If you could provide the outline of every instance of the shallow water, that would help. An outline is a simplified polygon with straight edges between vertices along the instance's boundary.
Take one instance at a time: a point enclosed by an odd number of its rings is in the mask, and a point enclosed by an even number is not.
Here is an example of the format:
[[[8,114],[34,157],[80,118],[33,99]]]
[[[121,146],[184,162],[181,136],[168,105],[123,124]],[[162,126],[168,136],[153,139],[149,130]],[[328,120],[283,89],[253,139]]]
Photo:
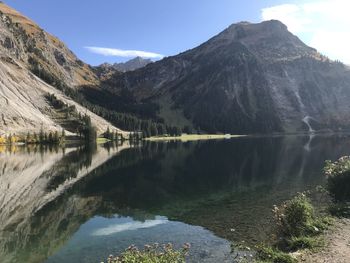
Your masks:
[[[299,192],[324,184],[325,179],[321,173],[325,159],[334,159],[350,153],[350,137],[346,135],[314,135],[312,136],[262,137],[237,138],[226,140],[179,143],[146,143],[140,147],[125,145],[92,148],[46,149],[30,149],[2,150],[0,156],[0,262],[100,262],[110,254],[119,253],[133,243],[141,248],[144,244],[172,242],[177,248],[187,242],[191,243],[189,262],[233,262],[230,253],[230,243],[245,240],[252,243],[266,240],[271,226],[271,207]]]

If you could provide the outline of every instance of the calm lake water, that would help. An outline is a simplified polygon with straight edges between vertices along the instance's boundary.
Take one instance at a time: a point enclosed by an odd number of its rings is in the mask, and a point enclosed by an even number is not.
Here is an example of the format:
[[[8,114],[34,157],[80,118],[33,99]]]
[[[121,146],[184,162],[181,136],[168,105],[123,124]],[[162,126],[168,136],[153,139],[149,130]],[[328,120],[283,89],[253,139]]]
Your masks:
[[[172,242],[177,248],[187,242],[191,243],[189,262],[233,262],[233,257],[230,253],[230,242],[242,241],[255,242],[266,240],[271,224],[271,208],[297,193],[324,184],[325,180],[321,171],[326,159],[333,160],[341,156],[350,154],[350,137],[346,135],[320,135],[314,136],[264,137],[257,138],[249,137],[226,140],[180,143],[146,143],[137,147],[125,145],[91,148],[41,149],[20,148],[8,150],[0,148],[0,262],[53,263],[101,262],[110,254],[120,253],[132,243],[142,248],[144,244]]]

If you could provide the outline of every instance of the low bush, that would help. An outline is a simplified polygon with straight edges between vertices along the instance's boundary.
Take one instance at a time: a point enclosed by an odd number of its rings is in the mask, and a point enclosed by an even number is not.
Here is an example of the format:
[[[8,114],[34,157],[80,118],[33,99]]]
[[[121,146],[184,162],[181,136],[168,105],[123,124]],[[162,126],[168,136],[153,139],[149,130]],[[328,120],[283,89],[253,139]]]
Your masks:
[[[283,237],[299,237],[306,234],[317,231],[317,227],[315,225],[314,209],[309,199],[305,194],[301,193],[292,199],[285,202],[280,206],[274,206],[273,210],[278,229],[279,235]]]
[[[350,201],[350,156],[344,156],[339,159],[335,162],[327,161],[324,169],[324,172],[327,177],[327,188],[330,194],[336,202],[341,202]]]
[[[277,229],[277,239],[272,247],[261,247],[257,249],[256,262],[273,262],[284,263],[297,262],[287,252],[296,251],[300,249],[312,249],[322,247],[324,243],[323,237],[318,235],[332,224],[332,218],[328,217],[316,216],[314,208],[310,200],[304,193],[300,193],[292,199],[285,202],[279,206],[274,206],[273,210]],[[324,174],[328,177],[327,182],[327,190],[335,202],[330,206],[329,211],[331,215],[340,216],[350,216],[350,156],[345,156],[334,162],[327,161],[324,170]]]
[[[323,239],[317,235],[321,233],[321,231],[327,229],[331,223],[331,219],[327,217],[316,217],[315,214],[314,208],[309,199],[304,193],[299,193],[298,195],[279,206],[274,206],[273,212],[277,226],[277,238],[273,246],[268,247],[264,246],[257,247],[256,252],[257,252],[256,257],[257,262],[282,263],[288,263],[297,262],[297,260],[287,253],[301,249],[312,249],[323,246]]]

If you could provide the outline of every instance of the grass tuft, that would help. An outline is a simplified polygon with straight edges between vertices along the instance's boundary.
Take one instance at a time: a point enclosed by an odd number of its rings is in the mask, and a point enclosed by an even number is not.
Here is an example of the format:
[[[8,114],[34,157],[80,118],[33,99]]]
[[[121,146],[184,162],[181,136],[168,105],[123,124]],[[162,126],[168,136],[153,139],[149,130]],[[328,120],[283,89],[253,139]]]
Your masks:
[[[288,249],[291,251],[296,251],[302,249],[310,249],[315,250],[313,249],[319,248],[324,246],[324,240],[318,237],[300,236],[302,237],[293,237],[287,240],[288,245]]]
[[[296,263],[297,261],[292,256],[287,253],[286,253],[274,248],[265,246],[258,246],[257,249],[257,261],[260,262],[282,263]]]

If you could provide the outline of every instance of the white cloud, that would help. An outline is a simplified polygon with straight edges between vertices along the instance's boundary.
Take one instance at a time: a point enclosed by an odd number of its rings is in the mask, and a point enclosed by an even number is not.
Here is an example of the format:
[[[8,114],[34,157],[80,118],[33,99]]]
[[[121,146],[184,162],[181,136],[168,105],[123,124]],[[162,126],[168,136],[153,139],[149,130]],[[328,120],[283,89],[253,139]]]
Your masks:
[[[280,5],[262,9],[262,19],[265,20],[269,20],[274,19],[279,20],[285,23],[288,27],[291,32],[298,32],[302,30],[307,23],[308,21],[300,15],[302,9],[298,6],[293,4],[282,4],[284,5]]]
[[[91,234],[94,236],[106,236],[126,231],[130,231],[135,230],[149,228],[159,225],[164,224],[168,222],[168,220],[163,217],[156,217],[156,219],[152,220],[146,220],[145,222],[141,222],[135,221],[119,224],[110,225],[110,226],[98,229]]]
[[[261,12],[262,20],[266,20],[277,19],[286,24],[289,29],[292,33],[296,34],[309,45],[317,49],[317,50],[333,59],[337,59],[349,64],[350,62],[350,54],[349,50],[350,44],[350,17],[349,13],[350,7],[350,0],[315,0],[313,1],[303,1],[303,3],[297,4],[285,4],[264,8]]]
[[[126,50],[110,48],[99,47],[87,46],[86,49],[93,53],[94,53],[106,56],[126,57],[137,57],[137,56],[145,58],[149,58],[158,59],[164,57],[163,55],[156,53],[143,51],[135,50]]]

